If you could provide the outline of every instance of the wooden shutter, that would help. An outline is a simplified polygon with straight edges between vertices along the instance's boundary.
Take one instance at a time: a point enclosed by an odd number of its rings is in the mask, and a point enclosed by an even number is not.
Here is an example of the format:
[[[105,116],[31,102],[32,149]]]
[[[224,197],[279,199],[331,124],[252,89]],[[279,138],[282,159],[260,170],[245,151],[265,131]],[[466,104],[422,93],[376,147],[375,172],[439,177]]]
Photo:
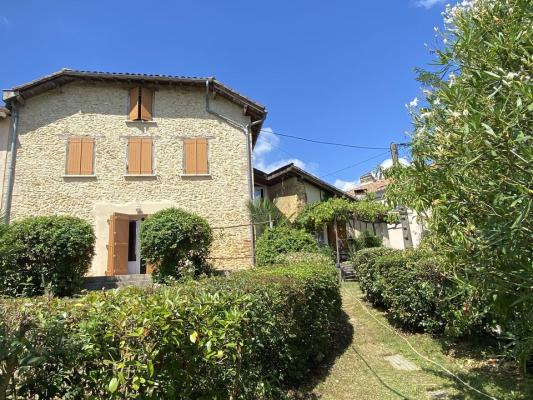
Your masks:
[[[143,87],[142,89],[141,87],[141,105],[140,109],[141,119],[144,121],[148,121],[152,120],[152,109],[153,91],[149,89]]]
[[[153,142],[151,138],[142,138],[141,141],[141,146],[140,169],[140,174],[152,174],[152,144]]]
[[[93,166],[94,154],[94,138],[73,137],[68,140],[67,160],[66,175],[92,175],[94,170]]]
[[[197,169],[196,174],[208,174],[208,156],[207,139],[196,139],[196,161]]]
[[[193,175],[196,174],[209,174],[208,155],[208,143],[207,139],[184,139],[184,173]]]
[[[152,159],[152,148],[153,142],[152,138],[147,138],[133,137],[129,138],[128,149],[128,174],[138,175],[141,174],[153,174]]]
[[[83,138],[82,141],[81,150],[80,171],[80,175],[93,175],[94,146],[94,138]]]
[[[125,214],[114,213],[108,221],[109,225],[108,263],[106,274],[109,275],[128,275],[128,253],[129,231],[129,216]]]
[[[128,174],[141,174],[141,152],[142,138],[133,137],[129,138],[128,149]]]
[[[82,149],[82,138],[68,138],[68,155],[66,173],[68,175],[76,175],[80,174],[80,168]]]
[[[184,139],[184,174],[196,174],[197,167],[196,160],[196,139]]]
[[[140,117],[139,102],[139,92],[140,88],[136,87],[131,89],[130,88],[129,102],[129,119],[133,121],[138,120]]]

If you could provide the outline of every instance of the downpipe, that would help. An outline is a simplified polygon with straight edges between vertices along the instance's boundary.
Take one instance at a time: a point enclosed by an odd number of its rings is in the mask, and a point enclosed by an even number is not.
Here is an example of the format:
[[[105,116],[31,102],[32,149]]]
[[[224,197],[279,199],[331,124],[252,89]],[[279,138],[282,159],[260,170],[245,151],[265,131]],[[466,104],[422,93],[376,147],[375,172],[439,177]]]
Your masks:
[[[10,134],[9,139],[10,141],[9,145],[10,147],[9,151],[10,155],[9,162],[9,168],[7,172],[7,178],[6,191],[4,194],[2,208],[2,215],[3,223],[9,224],[12,204],[12,200],[14,184],[17,150],[18,128],[18,123],[19,113],[15,101],[12,102],[11,116]]]
[[[243,125],[215,111],[210,108],[209,90],[212,79],[206,79],[206,86],[205,98],[206,102],[206,111],[211,114],[223,120],[242,131],[246,138],[247,154],[247,173],[248,183],[249,199],[253,201],[254,195],[254,184],[252,160],[252,127],[262,123],[265,118],[245,125]],[[252,224],[249,229],[250,235],[252,267],[256,267],[255,246],[255,240],[254,227]]]

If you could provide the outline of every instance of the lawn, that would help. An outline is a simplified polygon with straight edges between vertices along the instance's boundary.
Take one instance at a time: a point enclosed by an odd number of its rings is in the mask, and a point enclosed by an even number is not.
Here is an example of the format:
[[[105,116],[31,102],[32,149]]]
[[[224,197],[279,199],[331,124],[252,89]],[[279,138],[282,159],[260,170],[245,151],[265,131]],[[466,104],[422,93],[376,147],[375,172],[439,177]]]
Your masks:
[[[342,289],[344,310],[346,314],[347,324],[346,332],[339,340],[339,347],[337,357],[317,372],[313,379],[306,386],[297,390],[293,397],[304,399],[441,399],[533,399],[533,379],[520,377],[513,365],[499,363],[492,351],[475,344],[463,341],[459,343],[448,343],[438,338],[425,334],[409,334],[401,332],[418,352],[443,366],[480,391],[485,392],[488,396],[481,395],[465,387],[436,366],[416,355],[404,340],[385,328],[391,326],[387,321],[385,313],[375,309],[365,302],[358,285],[354,283],[344,283]],[[418,369],[409,371],[396,369],[384,358],[394,355],[400,355]]]

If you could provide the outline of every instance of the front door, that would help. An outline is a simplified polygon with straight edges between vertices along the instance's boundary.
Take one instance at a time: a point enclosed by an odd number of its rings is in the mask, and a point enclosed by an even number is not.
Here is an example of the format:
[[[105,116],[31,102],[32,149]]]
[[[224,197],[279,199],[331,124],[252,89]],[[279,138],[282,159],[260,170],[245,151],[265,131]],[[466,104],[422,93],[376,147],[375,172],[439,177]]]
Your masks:
[[[108,265],[106,275],[128,275],[128,256],[129,234],[129,230],[130,216],[126,214],[114,213],[109,220],[109,234],[108,257]]]

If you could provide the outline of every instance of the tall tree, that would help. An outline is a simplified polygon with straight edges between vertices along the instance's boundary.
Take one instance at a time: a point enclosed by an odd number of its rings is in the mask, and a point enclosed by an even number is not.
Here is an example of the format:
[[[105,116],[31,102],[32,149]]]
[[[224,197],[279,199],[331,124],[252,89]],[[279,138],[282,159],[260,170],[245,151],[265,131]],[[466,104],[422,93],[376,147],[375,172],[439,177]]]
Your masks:
[[[393,180],[387,194],[390,201],[410,206],[419,211],[428,211],[429,244],[446,256],[448,269],[465,285],[478,291],[489,300],[492,312],[503,332],[502,337],[508,338],[514,355],[526,365],[533,355],[533,96],[531,77],[533,68],[533,2],[529,0],[477,0],[463,2],[453,7],[448,6],[444,14],[444,30],[438,32],[441,42],[434,51],[436,67],[430,71],[419,70],[419,79],[425,87],[424,100],[419,107],[416,100],[409,105],[414,127],[411,145],[413,164],[407,168],[396,167],[386,173]]]

